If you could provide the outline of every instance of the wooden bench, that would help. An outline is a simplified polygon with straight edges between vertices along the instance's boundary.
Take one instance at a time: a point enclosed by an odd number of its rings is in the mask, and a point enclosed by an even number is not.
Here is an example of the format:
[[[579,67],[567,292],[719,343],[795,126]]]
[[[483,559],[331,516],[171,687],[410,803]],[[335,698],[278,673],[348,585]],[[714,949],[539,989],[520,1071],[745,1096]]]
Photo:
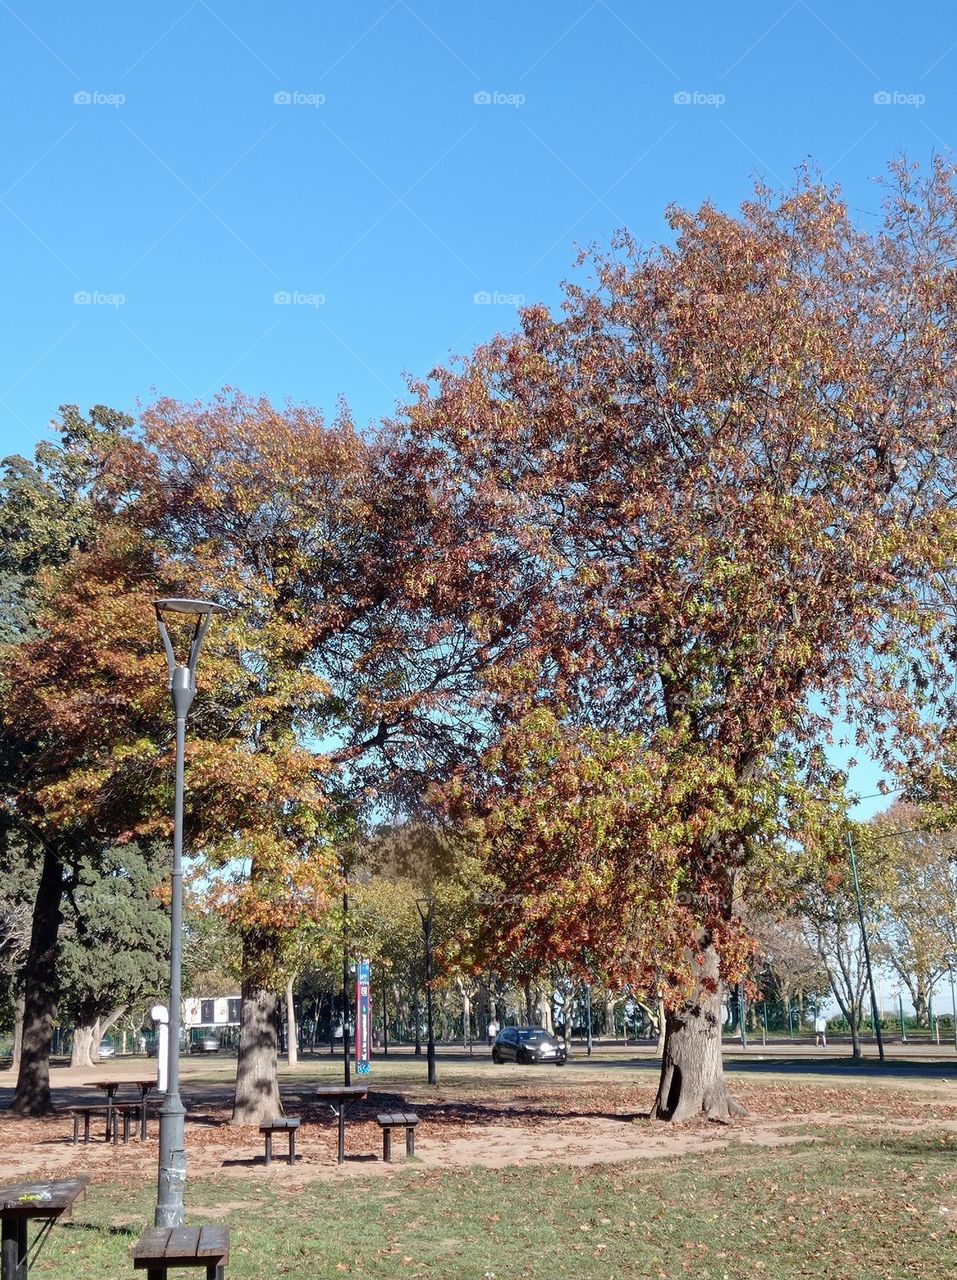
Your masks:
[[[113,1104],[112,1106],[96,1105],[85,1105],[73,1106],[68,1109],[73,1119],[73,1145],[79,1142],[79,1126],[82,1118],[84,1131],[83,1142],[87,1143],[91,1140],[90,1125],[92,1116],[104,1116],[106,1121],[105,1140],[109,1141],[111,1136],[113,1144],[117,1145],[119,1141],[119,1120],[123,1122],[123,1143],[128,1144],[130,1139],[131,1125],[131,1118],[140,1115],[140,1104]]]
[[[392,1155],[392,1130],[404,1128],[406,1133],[406,1157],[413,1157],[415,1153],[415,1127],[419,1122],[419,1117],[412,1113],[386,1113],[377,1115],[377,1121],[383,1133],[383,1160],[391,1163]]]
[[[152,1227],[144,1231],[133,1250],[133,1269],[146,1269],[148,1280],[166,1280],[168,1268],[205,1267],[207,1280],[224,1280],[225,1270],[229,1255],[229,1228],[204,1226],[173,1228]]]
[[[270,1166],[272,1158],[272,1139],[274,1133],[287,1133],[289,1142],[288,1163],[294,1166],[296,1158],[295,1146],[296,1140],[296,1134],[301,1122],[298,1118],[275,1117],[272,1121],[260,1126],[260,1132],[265,1138],[265,1165]]]

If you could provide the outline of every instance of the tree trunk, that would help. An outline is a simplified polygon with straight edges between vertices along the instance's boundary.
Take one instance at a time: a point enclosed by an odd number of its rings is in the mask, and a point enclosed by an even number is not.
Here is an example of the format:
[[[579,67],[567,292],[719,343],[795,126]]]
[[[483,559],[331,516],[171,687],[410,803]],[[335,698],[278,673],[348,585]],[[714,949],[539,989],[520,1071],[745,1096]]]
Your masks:
[[[703,1118],[723,1123],[746,1113],[728,1094],[723,1075],[722,1050],[723,993],[719,973],[718,957],[710,938],[705,937],[700,955],[704,963],[697,967],[696,987],[691,999],[679,1007],[666,1010],[664,1047],[661,1075],[654,1113],[655,1118],[675,1123]]]
[[[860,1040],[859,1021],[859,1011],[856,1006],[852,1006],[850,1016],[848,1020],[849,1024],[852,1042],[852,1058],[857,1059],[862,1059],[862,1049]]]
[[[291,977],[286,980],[285,991],[287,1034],[287,1061],[290,1068],[298,1064],[298,1033],[293,993],[294,979]]]
[[[11,1061],[11,1069],[14,1073],[19,1070],[23,1035],[24,1009],[24,999],[21,992],[17,997],[16,1001],[14,1031]]]
[[[533,997],[532,993],[531,982],[526,980],[523,985],[525,1000],[527,1025],[531,1026],[535,1025],[534,1020]]]
[[[281,1109],[277,1075],[278,1055],[276,1018],[278,1007],[278,998],[275,991],[244,982],[242,990],[241,1019],[234,1106],[231,1123],[236,1125],[257,1126],[280,1115]]]
[[[614,995],[610,994],[606,994],[604,1005],[604,1016],[605,1020],[604,1027],[604,1036],[608,1039],[616,1039],[615,1010],[617,1002]]]
[[[665,1048],[667,1018],[664,1000],[659,993],[657,1004],[658,1014],[658,1031],[656,1051],[658,1057],[663,1059]],[[721,1030],[720,1025],[718,1033],[720,1042]]]
[[[71,1050],[70,1067],[93,1067],[94,1036],[96,1029],[95,1024],[74,1026]]]
[[[30,944],[23,970],[24,1011],[21,1052],[16,1090],[10,1108],[16,1114],[37,1116],[51,1113],[53,1109],[49,1081],[50,1054],[56,1010],[56,954],[63,890],[63,864],[58,854],[48,845],[44,852],[43,864],[33,912]]]

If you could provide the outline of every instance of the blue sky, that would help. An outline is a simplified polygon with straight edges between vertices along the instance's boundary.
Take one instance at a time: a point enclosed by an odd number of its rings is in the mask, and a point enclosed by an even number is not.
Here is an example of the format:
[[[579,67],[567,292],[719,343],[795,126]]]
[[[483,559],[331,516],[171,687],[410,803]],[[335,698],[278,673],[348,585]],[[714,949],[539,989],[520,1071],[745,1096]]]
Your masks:
[[[578,248],[627,227],[643,241],[662,237],[666,204],[737,206],[757,176],[781,186],[808,157],[844,188],[861,219],[873,219],[880,203],[874,179],[897,151],[923,162],[957,142],[957,16],[952,3],[794,2],[658,5],[623,0],[487,0],[480,4],[393,0],[349,5],[178,0],[155,6],[0,0],[3,114],[8,124],[0,181],[7,325],[0,375],[0,452],[30,450],[61,402],[130,409],[158,394],[204,399],[225,385],[316,404],[331,413],[342,394],[361,424],[389,414],[403,394],[403,372],[419,375],[514,322],[520,300],[555,302]]]

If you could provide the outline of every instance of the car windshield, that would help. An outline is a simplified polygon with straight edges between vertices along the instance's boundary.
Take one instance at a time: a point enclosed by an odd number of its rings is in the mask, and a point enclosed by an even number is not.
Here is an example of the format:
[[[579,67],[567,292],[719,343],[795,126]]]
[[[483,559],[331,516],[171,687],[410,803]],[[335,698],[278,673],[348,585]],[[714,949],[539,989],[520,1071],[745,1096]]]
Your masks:
[[[520,1036],[523,1041],[543,1041],[550,1042],[552,1038],[548,1033],[540,1029],[534,1029],[520,1032]]]

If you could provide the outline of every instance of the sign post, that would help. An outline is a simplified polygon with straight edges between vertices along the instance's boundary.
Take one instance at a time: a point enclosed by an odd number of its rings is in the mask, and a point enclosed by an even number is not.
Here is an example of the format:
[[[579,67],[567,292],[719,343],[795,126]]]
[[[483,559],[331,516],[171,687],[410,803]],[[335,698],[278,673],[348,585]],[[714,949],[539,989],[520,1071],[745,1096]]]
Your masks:
[[[355,1054],[357,1075],[367,1075],[370,1070],[370,1044],[371,1040],[370,1027],[371,1020],[370,997],[370,968],[368,960],[360,960],[357,967],[356,994],[356,1019]]]

